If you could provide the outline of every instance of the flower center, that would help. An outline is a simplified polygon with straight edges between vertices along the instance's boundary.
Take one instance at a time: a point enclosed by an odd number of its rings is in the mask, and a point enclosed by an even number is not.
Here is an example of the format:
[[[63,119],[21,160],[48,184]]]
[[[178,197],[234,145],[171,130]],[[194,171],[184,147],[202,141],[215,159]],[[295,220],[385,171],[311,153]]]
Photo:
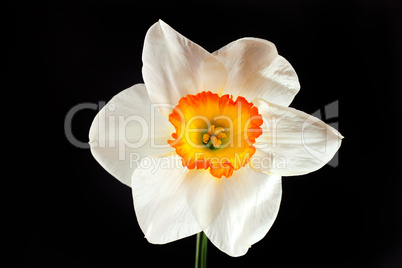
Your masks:
[[[233,172],[246,165],[255,152],[254,144],[256,139],[261,135],[262,131],[260,127],[263,122],[257,108],[243,97],[238,97],[234,102],[232,97],[228,95],[220,96],[210,92],[202,92],[195,95],[188,95],[180,99],[178,104],[169,116],[169,120],[175,128],[176,132],[172,134],[173,139],[167,142],[175,149],[177,154],[182,157],[182,161],[183,165],[190,169],[198,168],[209,169],[212,175],[219,178],[232,176]]]
[[[211,125],[208,130],[208,133],[203,134],[203,142],[207,147],[211,149],[216,148],[214,149],[219,148],[219,147],[222,143],[221,139],[226,137],[226,134],[222,132],[224,132],[224,128],[220,127],[215,128],[215,125]]]

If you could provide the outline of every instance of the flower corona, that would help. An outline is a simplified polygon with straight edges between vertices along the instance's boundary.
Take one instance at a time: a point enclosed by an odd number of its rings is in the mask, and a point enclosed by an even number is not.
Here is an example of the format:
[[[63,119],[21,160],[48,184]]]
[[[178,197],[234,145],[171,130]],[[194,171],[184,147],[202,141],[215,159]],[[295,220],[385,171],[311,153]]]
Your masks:
[[[179,103],[169,116],[169,120],[175,128],[176,132],[172,134],[173,140],[168,141],[171,146],[175,148],[177,154],[182,157],[183,165],[190,169],[209,169],[213,176],[219,178],[232,176],[233,172],[247,164],[252,156],[255,152],[254,144],[256,139],[262,134],[261,126],[263,122],[262,117],[258,112],[257,108],[243,97],[238,97],[235,102],[232,96],[226,95],[220,96],[214,93],[205,91],[194,95],[188,95],[180,99]]]

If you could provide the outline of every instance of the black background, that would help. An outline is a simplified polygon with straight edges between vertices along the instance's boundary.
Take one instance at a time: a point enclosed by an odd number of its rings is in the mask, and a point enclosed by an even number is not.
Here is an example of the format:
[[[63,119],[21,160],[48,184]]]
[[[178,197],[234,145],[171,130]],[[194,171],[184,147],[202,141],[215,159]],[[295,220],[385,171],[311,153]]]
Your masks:
[[[202,1],[195,3],[188,1],[134,1],[105,3],[98,1],[36,1],[30,4],[16,3],[6,6],[3,11],[7,17],[5,34],[11,34],[5,40],[3,77],[6,84],[3,91],[11,93],[4,101],[17,109],[2,107],[10,124],[4,125],[9,130],[3,144],[12,146],[11,163],[6,162],[5,170],[14,174],[6,180],[14,182],[12,189],[4,187],[6,213],[4,217],[12,225],[3,232],[11,238],[6,247],[12,251],[8,255],[15,267],[157,267],[167,265],[178,267],[192,267],[194,262],[195,236],[164,245],[152,245],[146,241],[136,221],[130,189],[113,178],[95,161],[88,149],[75,148],[64,136],[64,118],[73,106],[84,102],[95,103],[108,100],[120,91],[134,84],[143,82],[141,74],[141,56],[144,37],[147,30],[157,19],[162,19],[188,38],[212,52],[232,41],[244,37],[259,37],[275,42],[279,52],[292,64],[299,76],[301,89],[291,106],[311,114],[332,101],[339,101],[339,130],[345,137],[339,153],[339,167],[326,166],[316,172],[304,176],[283,178],[283,197],[280,212],[272,228],[264,239],[253,246],[244,257],[231,258],[209,244],[209,267],[336,267],[402,267],[402,238],[401,130],[401,95],[402,4],[397,1],[252,1]],[[77,113],[72,122],[73,133],[78,140],[86,142],[90,125],[97,111],[88,109]]]

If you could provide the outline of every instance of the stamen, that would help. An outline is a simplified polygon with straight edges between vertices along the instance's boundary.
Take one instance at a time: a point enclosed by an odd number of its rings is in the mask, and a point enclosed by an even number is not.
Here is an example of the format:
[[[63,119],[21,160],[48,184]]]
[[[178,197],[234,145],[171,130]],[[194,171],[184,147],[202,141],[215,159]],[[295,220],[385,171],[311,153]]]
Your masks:
[[[222,143],[221,141],[217,139],[217,137],[213,135],[213,137],[212,135],[210,139],[212,144],[212,145],[214,148],[218,148],[221,144]]]
[[[217,135],[216,136],[218,140],[223,138],[227,137],[225,133],[220,133]]]
[[[223,131],[225,130],[221,127],[218,127],[214,129],[216,130],[213,132],[213,135],[217,136],[217,135]],[[213,124],[212,126],[214,126]]]
[[[203,143],[206,144],[207,147],[213,146],[213,148],[218,148],[222,143],[221,139],[226,137],[226,134],[223,133],[224,129],[225,128],[219,127],[215,127],[215,125],[211,125],[208,129],[208,133],[203,134]],[[210,144],[209,142],[210,140]]]
[[[213,125],[211,125],[208,130],[208,134],[210,135],[214,135],[213,134],[215,131],[215,126]]]
[[[208,134],[204,134],[203,137],[203,143],[206,144],[207,144],[210,138],[210,135]]]

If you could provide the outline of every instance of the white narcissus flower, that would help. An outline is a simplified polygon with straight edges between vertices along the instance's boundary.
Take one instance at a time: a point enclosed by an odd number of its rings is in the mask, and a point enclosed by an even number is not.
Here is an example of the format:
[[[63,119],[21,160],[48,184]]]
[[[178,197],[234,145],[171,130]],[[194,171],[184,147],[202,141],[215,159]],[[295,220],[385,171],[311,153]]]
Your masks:
[[[163,21],[158,21],[148,31],[145,38],[143,53],[143,76],[145,84],[137,84],[117,94],[98,114],[93,121],[89,135],[92,154],[99,163],[118,180],[132,188],[134,206],[138,222],[148,241],[157,244],[167,243],[204,231],[211,242],[222,251],[231,256],[240,256],[245,254],[250,246],[262,239],[267,233],[277,216],[281,199],[281,176],[301,175],[317,170],[330,161],[340,146],[342,137],[340,133],[320,120],[300,111],[288,107],[300,88],[296,73],[288,61],[279,55],[274,44],[265,40],[254,38],[243,38],[231,43],[212,54],[178,33]]]

